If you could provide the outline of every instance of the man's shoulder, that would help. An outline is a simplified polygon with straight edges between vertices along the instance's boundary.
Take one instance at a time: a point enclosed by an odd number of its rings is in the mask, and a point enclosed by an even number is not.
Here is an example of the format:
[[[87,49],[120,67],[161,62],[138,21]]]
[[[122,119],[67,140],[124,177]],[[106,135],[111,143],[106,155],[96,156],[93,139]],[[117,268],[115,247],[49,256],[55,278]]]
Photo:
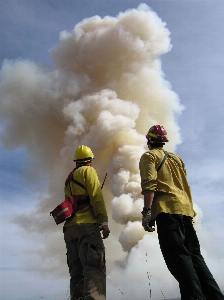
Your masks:
[[[180,165],[183,166],[184,164],[184,163],[181,157],[175,153],[171,152],[168,152],[168,156],[175,161]]]
[[[148,161],[154,161],[158,159],[160,159],[164,156],[164,152],[163,151],[159,151],[159,149],[151,149],[153,150],[146,151],[141,157],[141,161],[147,160]]]
[[[169,156],[171,156],[178,159],[182,161],[181,157],[175,153],[171,152],[169,152],[167,151]]]
[[[82,166],[78,168],[74,173],[73,178],[78,181],[80,179],[82,182],[83,180],[86,181],[91,180],[95,178],[99,178],[98,177],[97,173],[94,167],[90,166]]]
[[[155,148],[149,151],[149,155],[151,155],[151,156],[160,158],[164,156],[165,154],[165,150],[162,148]]]
[[[143,159],[148,156],[149,156],[151,151],[147,151],[145,152],[141,155],[141,159]]]
[[[84,166],[86,165],[82,166],[76,169],[76,172],[85,173],[89,173],[96,172],[95,168],[91,166]]]

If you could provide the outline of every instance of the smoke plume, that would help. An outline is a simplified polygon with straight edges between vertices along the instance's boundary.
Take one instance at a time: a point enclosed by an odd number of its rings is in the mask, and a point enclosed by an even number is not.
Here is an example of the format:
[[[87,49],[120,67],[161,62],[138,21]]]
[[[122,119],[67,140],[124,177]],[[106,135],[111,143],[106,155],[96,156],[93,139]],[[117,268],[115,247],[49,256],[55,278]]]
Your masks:
[[[39,238],[43,247],[37,250],[37,265],[39,264],[38,255],[46,262],[40,266],[41,272],[62,275],[68,272],[65,261],[65,249],[61,232],[61,226],[56,227],[49,213],[63,198],[64,181],[73,166],[73,152],[81,144],[91,147],[95,156],[94,165],[102,182],[107,171],[108,177],[104,189],[106,204],[110,215],[111,239],[107,241],[108,269],[114,277],[119,273],[112,262],[124,258],[123,252],[129,252],[121,268],[127,277],[129,270],[137,268],[135,258],[145,254],[146,245],[156,245],[156,234],[146,235],[141,226],[141,211],[143,204],[138,165],[140,157],[146,149],[145,135],[150,127],[155,124],[161,124],[167,129],[170,141],[166,149],[172,151],[181,141],[177,119],[183,108],[177,95],[165,79],[161,67],[160,56],[171,50],[170,35],[165,23],[147,6],[143,4],[137,8],[119,14],[116,18],[95,16],[78,23],[72,32],[61,32],[59,44],[51,49],[49,53],[55,65],[52,69],[27,60],[5,61],[1,71],[1,108],[0,115],[5,121],[1,136],[1,142],[10,149],[25,147],[29,156],[28,174],[31,181],[47,178],[48,191],[43,191],[37,207],[31,215],[16,216],[15,222]],[[151,253],[161,261],[161,273],[166,269],[157,245]],[[45,240],[42,235],[43,230],[51,239]],[[58,261],[62,263],[63,268],[58,268]],[[155,281],[162,279],[156,275]],[[122,249],[119,249],[118,239]]]

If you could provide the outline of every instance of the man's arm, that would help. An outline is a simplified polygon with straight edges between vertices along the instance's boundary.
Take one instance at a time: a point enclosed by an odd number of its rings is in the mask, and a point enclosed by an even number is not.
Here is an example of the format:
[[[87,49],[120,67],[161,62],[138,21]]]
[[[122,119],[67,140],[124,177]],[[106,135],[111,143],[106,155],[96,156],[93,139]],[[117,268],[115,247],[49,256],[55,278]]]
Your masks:
[[[144,207],[152,209],[151,208],[154,196],[154,192],[150,191],[148,191],[148,192],[144,194]]]
[[[155,230],[154,225],[155,227],[155,222],[152,222],[151,219],[151,208],[154,196],[154,192],[150,191],[148,191],[148,192],[144,194],[144,205],[142,213],[142,226],[144,227],[145,231],[152,232]]]
[[[151,220],[151,207],[153,202],[154,194],[154,190],[156,189],[157,183],[157,173],[155,169],[155,157],[149,152],[145,152],[147,153],[143,154],[140,160],[139,165],[140,174],[141,180],[141,184],[142,192],[144,199],[144,205],[142,213],[142,226],[144,227],[145,231],[152,232],[155,230],[152,226],[150,222]]]

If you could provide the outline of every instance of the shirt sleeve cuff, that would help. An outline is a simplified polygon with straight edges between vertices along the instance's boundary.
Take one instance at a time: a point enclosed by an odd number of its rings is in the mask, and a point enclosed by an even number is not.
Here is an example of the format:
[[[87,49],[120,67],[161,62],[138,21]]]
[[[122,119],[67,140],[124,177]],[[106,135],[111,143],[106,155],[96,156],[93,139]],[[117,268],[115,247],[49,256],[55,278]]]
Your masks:
[[[156,192],[156,189],[149,189],[151,190],[148,189],[141,192],[143,193],[140,194],[144,195],[150,192]]]

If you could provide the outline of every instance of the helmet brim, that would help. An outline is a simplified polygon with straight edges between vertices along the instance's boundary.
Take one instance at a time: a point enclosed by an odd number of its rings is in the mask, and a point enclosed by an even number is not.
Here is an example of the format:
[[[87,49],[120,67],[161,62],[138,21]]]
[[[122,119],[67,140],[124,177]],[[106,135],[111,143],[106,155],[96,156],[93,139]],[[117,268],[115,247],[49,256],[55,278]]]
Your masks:
[[[146,139],[151,142],[154,143],[152,142],[163,143],[169,142],[170,141],[166,138],[163,140],[159,140],[155,138],[155,139],[151,137],[146,135]]]
[[[86,162],[91,161],[95,158],[93,157],[88,157],[90,158],[86,158],[74,160],[72,161],[76,162]]]

